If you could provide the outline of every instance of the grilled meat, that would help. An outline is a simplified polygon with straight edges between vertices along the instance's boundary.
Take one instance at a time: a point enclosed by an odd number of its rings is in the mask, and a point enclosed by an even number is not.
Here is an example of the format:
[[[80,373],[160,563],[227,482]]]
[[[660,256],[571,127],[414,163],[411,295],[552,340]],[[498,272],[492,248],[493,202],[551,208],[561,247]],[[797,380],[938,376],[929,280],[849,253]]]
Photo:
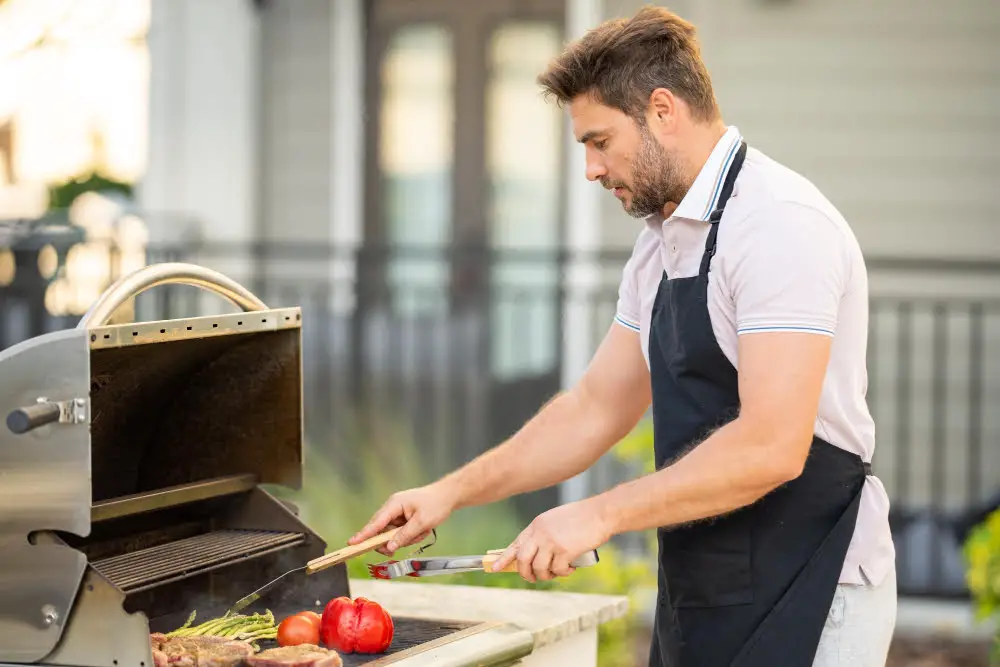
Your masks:
[[[235,667],[245,665],[247,660],[255,654],[253,648],[249,643],[240,641],[227,641],[222,644],[199,647],[197,653],[197,667]]]
[[[152,633],[150,637],[152,649],[152,654],[154,662],[154,667],[168,667],[169,663],[169,657],[162,650],[162,646],[164,642],[168,641],[166,636],[160,633]]]
[[[249,667],[342,667],[343,663],[337,652],[314,645],[303,644],[264,650],[248,659]]]
[[[254,653],[253,647],[247,642],[209,636],[181,637],[168,638],[155,632],[150,637],[155,667],[242,667]]]

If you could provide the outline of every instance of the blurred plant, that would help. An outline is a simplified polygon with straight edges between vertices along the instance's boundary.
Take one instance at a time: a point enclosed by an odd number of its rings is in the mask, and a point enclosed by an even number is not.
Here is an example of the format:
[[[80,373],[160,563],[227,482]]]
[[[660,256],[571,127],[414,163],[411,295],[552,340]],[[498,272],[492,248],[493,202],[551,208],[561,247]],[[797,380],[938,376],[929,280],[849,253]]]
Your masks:
[[[314,443],[306,444],[303,489],[295,491],[276,486],[267,488],[276,496],[294,502],[299,508],[301,518],[326,541],[330,549],[343,545],[347,537],[362,527],[383,502],[395,491],[425,484],[433,480],[426,471],[418,447],[403,431],[381,420],[375,426],[379,431],[366,438],[356,433],[341,436],[336,455]],[[405,578],[400,584],[420,585],[424,583],[560,591],[629,596],[630,603],[627,615],[599,627],[599,664],[603,667],[628,667],[634,664],[637,633],[641,631],[641,594],[656,587],[655,561],[651,558],[629,558],[612,544],[601,548],[601,563],[597,567],[578,570],[571,576],[555,581],[530,584],[516,575],[495,576],[476,573],[432,578],[428,580]],[[524,527],[511,504],[505,502],[457,511],[437,532],[437,541],[430,552],[445,554],[473,554],[508,545]],[[613,450],[613,456],[633,464],[650,456],[649,441],[641,428]],[[385,559],[375,552],[348,562],[348,573],[351,578],[368,578],[367,564]],[[350,465],[345,465],[345,452],[352,452]]]
[[[653,445],[653,424],[651,419],[643,419],[611,452],[620,461],[627,464],[634,470],[636,475],[645,475],[655,472],[655,461]],[[656,530],[651,530],[646,532],[647,551],[651,554],[656,554],[658,549]]]
[[[976,617],[980,620],[992,620],[999,623],[993,649],[993,660],[1000,665],[1000,509],[994,511],[980,524],[972,530],[964,545],[964,553],[968,568],[966,578],[975,606]]]
[[[68,209],[79,195],[89,192],[114,192],[119,193],[130,199],[133,195],[133,184],[111,179],[95,171],[87,175],[73,178],[61,183],[49,186],[48,191],[49,197],[48,206],[49,210],[55,210]]]

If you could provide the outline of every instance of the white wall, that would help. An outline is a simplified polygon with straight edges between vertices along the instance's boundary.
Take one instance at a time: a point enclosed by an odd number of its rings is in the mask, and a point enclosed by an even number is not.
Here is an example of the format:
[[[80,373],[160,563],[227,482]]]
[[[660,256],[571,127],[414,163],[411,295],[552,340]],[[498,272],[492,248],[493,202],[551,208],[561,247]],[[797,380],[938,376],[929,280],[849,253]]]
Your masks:
[[[979,0],[945,3],[934,0],[870,3],[863,0],[710,0],[692,0],[668,5],[696,24],[726,121],[738,125],[750,143],[812,179],[849,218],[867,254],[937,257],[1000,257],[1000,201],[995,196],[1000,169],[1000,3]],[[630,0],[615,0],[608,5],[613,15],[629,15],[643,3]]]

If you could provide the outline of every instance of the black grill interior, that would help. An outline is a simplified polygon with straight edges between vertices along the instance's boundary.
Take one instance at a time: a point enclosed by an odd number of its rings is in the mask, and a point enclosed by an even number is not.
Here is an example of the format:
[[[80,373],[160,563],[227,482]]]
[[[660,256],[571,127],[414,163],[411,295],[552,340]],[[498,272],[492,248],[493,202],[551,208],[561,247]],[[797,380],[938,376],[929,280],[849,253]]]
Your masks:
[[[91,418],[93,502],[234,474],[255,473],[261,482],[297,487],[301,482],[301,361],[298,328],[91,350]]]

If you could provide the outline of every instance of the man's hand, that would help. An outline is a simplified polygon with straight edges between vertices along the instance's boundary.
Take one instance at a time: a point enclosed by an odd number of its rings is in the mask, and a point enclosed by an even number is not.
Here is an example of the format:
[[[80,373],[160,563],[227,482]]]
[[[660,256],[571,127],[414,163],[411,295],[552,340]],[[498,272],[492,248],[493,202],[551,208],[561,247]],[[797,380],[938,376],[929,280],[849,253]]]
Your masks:
[[[453,489],[447,483],[439,482],[433,484],[400,492],[391,496],[373,516],[362,530],[348,540],[348,544],[353,545],[379,534],[392,527],[401,527],[394,539],[385,545],[375,550],[389,557],[398,549],[424,540],[430,533],[448,518],[456,506],[457,498]]]
[[[569,564],[579,556],[607,542],[610,536],[610,531],[592,503],[586,500],[557,507],[538,516],[517,538],[494,564],[493,569],[499,571],[516,559],[519,573],[526,580],[533,583],[537,580],[550,580],[557,576],[569,576],[575,569]]]

